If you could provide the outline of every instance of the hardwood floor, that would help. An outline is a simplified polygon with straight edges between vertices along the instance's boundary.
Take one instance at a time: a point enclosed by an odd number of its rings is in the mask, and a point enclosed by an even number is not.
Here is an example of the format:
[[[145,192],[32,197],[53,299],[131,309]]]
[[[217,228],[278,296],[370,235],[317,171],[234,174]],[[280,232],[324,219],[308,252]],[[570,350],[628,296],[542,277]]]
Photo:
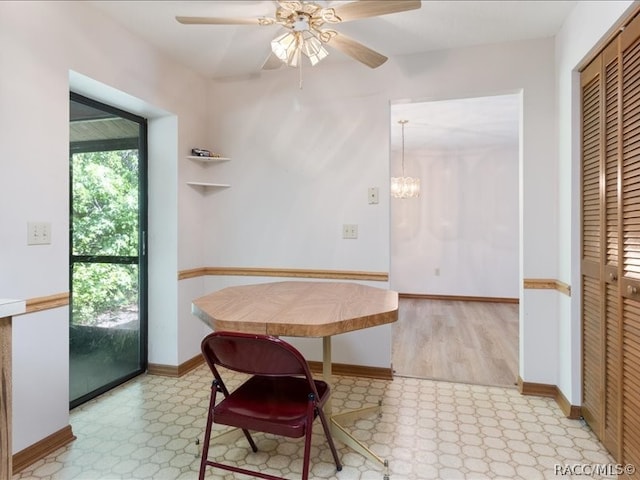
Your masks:
[[[398,320],[393,326],[392,363],[395,375],[486,385],[516,386],[518,371],[518,304],[400,298]]]

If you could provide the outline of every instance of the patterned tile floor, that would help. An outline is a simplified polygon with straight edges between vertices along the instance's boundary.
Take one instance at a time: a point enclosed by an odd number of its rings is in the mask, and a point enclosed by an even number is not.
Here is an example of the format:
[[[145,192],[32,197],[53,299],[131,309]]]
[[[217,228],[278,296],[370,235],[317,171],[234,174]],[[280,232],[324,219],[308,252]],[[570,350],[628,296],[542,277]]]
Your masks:
[[[516,389],[462,384],[398,377],[391,381],[374,380],[351,377],[334,377],[333,412],[374,405],[382,398],[381,416],[356,420],[350,425],[352,434],[389,462],[389,480],[505,479],[615,478],[592,475],[571,475],[565,468],[570,465],[587,465],[587,473],[590,465],[609,464],[613,461],[587,426],[580,421],[565,419],[553,400],[520,395]],[[77,440],[14,476],[12,480],[129,479],[173,480],[197,478],[199,463],[197,440],[203,432],[211,378],[208,368],[204,365],[179,379],[144,375],[72,411],[71,424]],[[302,441],[255,434],[259,451],[252,454],[243,436],[232,444],[213,445],[210,451],[230,462],[293,479],[300,478],[302,459]],[[357,480],[383,479],[383,468],[351,451],[336,440],[344,468],[337,474],[318,421],[315,421],[310,479]],[[246,477],[208,468],[206,479],[246,479]],[[237,375],[228,383],[230,387],[243,379]]]

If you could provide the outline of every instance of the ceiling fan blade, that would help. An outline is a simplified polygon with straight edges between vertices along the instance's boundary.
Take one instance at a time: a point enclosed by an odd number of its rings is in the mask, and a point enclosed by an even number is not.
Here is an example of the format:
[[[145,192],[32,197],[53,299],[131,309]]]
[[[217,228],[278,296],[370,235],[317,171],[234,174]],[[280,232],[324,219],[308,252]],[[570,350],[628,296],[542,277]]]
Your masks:
[[[262,25],[260,18],[229,18],[207,17],[192,17],[176,16],[175,18],[179,23],[192,25],[193,24],[202,24],[209,25],[207,24],[220,25]]]
[[[364,18],[402,12],[417,9],[421,7],[421,0],[361,0],[334,7],[335,14],[344,22]]]
[[[281,68],[284,64],[272,51],[265,61],[262,67],[263,70],[275,70]]]
[[[386,62],[388,58],[381,54],[348,37],[341,33],[338,33],[329,40],[327,44],[337,49],[356,60],[372,68],[376,68]]]

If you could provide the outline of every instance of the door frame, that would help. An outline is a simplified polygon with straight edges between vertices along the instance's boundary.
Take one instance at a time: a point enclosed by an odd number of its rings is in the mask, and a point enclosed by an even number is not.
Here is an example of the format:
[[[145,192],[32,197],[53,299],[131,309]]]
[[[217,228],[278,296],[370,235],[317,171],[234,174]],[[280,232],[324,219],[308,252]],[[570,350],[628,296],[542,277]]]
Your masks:
[[[138,369],[122,377],[80,397],[70,402],[70,410],[146,371],[148,364],[148,228],[148,132],[147,119],[104,103],[92,99],[71,91],[69,101],[74,101],[118,116],[139,124],[138,151],[138,259],[138,284],[139,352],[140,360]],[[73,299],[73,224],[71,216],[72,200],[72,180],[73,176],[72,163],[72,157],[74,153],[101,150],[97,147],[128,146],[118,139],[111,141],[82,142],[87,148],[74,148],[70,141],[69,162],[69,262],[69,300],[71,306]],[[69,308],[69,326],[73,317],[73,309]]]

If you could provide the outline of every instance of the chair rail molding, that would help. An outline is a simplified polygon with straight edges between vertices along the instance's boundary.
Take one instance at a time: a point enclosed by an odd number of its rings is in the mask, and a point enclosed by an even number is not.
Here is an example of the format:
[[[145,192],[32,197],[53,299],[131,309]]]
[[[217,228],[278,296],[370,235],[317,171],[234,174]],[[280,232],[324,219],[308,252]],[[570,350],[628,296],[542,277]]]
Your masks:
[[[197,267],[197,268],[182,270],[178,272],[178,280],[183,280],[203,276],[244,276],[267,277],[310,278],[341,280],[351,280],[387,282],[390,275],[386,272],[351,271],[335,270],[299,269],[277,268],[245,267]]]
[[[568,296],[571,296],[571,286],[559,280],[555,279],[533,279],[529,278],[523,280],[523,285],[524,289],[544,289],[555,290]]]

